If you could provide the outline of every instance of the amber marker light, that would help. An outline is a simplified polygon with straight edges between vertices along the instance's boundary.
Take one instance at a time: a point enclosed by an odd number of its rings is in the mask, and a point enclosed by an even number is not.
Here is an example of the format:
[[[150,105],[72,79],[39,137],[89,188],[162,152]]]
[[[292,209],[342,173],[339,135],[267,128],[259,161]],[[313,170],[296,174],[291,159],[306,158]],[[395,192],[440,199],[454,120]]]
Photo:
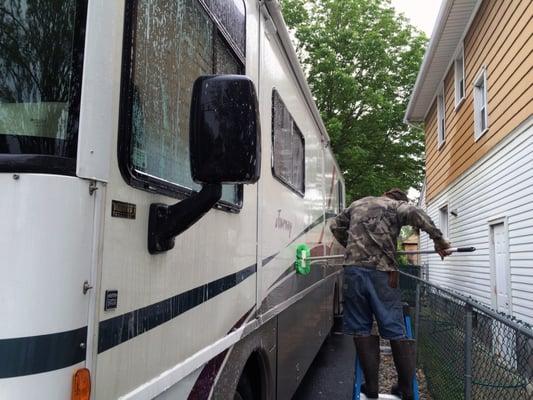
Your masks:
[[[90,371],[86,368],[81,368],[76,371],[73,377],[72,385],[72,389],[71,400],[89,400],[90,398],[91,385],[90,376]]]

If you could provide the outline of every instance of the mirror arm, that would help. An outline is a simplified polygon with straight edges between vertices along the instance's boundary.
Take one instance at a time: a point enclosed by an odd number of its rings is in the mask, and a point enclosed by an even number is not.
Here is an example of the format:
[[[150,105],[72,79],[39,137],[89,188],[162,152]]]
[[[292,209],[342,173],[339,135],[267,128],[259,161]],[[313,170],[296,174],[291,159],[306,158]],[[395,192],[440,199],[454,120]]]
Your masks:
[[[203,184],[200,192],[196,193],[176,204],[170,206],[162,203],[154,203],[150,204],[148,235],[148,249],[151,254],[155,254],[167,251],[174,247],[175,237],[185,231],[195,223],[206,213],[220,200],[222,193],[222,184]]]

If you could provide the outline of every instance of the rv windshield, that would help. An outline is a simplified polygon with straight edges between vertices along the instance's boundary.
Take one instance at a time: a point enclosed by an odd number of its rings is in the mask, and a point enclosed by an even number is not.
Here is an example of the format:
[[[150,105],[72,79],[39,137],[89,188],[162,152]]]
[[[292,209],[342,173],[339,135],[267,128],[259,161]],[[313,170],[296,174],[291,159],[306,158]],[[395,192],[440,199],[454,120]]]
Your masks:
[[[86,9],[86,1],[68,0],[0,0],[0,171],[74,173],[75,167],[83,42],[84,20]]]

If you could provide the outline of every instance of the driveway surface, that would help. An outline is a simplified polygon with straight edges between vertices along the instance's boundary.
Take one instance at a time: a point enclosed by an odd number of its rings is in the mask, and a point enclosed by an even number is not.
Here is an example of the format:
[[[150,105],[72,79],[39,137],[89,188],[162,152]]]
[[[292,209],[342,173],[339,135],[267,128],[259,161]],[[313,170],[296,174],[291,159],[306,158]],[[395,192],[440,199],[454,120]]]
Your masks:
[[[305,377],[294,396],[292,400],[329,400],[333,399],[340,400],[351,400],[353,387],[355,351],[351,337],[339,334],[332,334],[325,342],[309,369]]]

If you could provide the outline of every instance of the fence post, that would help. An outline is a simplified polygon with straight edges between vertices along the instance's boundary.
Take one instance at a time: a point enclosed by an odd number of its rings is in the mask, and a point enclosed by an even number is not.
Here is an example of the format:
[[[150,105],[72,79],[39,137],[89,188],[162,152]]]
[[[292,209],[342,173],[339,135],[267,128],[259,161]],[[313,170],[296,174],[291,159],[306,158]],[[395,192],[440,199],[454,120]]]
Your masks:
[[[465,400],[472,400],[472,361],[473,339],[473,331],[472,320],[473,310],[472,305],[467,303],[465,306],[466,310],[465,323],[465,344],[464,342],[465,356]]]
[[[417,280],[416,288],[415,309],[415,322],[414,331],[415,347],[415,351],[416,363],[418,366],[419,352],[419,347],[418,349],[419,341],[419,336],[420,314],[420,284]]]
[[[420,321],[420,284],[417,280],[416,289],[415,310],[415,338],[418,342],[419,319]]]

